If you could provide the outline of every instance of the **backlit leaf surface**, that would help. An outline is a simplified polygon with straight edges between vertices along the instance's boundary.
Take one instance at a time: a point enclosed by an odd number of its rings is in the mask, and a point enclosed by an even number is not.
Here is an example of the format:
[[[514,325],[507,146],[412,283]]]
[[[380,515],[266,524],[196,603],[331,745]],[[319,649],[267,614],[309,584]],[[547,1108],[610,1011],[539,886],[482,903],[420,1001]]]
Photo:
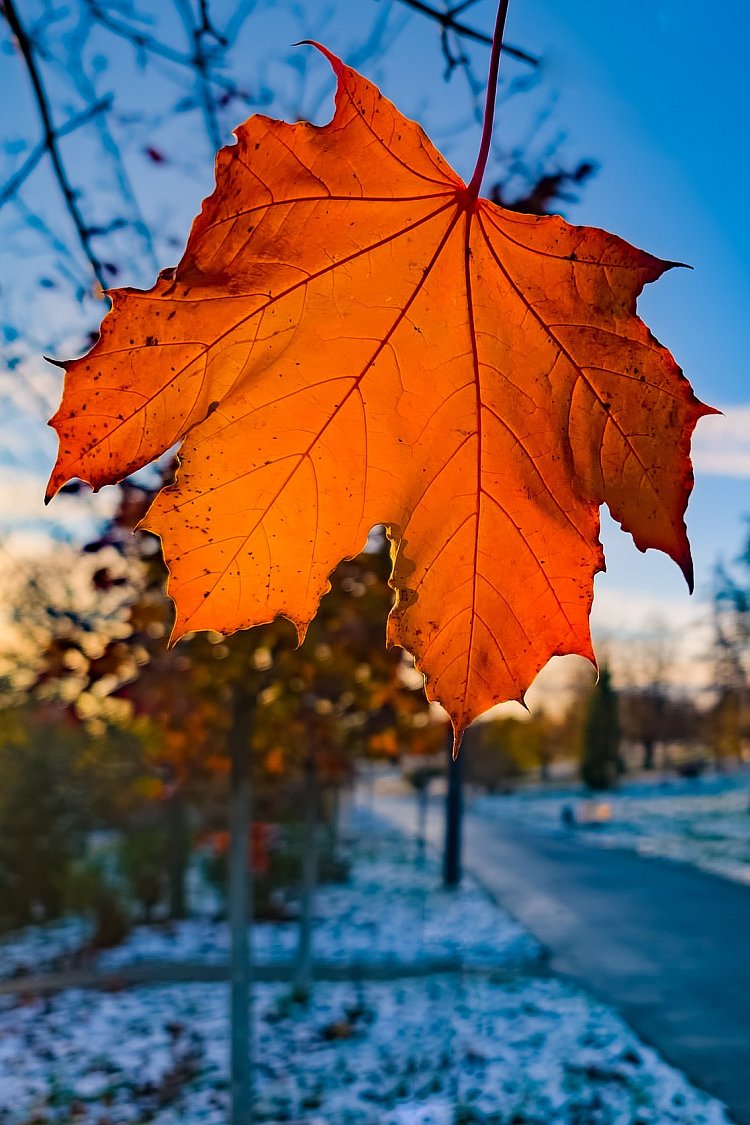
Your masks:
[[[404,118],[374,85],[326,52],[338,79],[334,118],[323,128],[253,117],[237,130],[237,142],[217,157],[217,186],[194,223],[183,259],[148,291],[116,290],[98,342],[87,356],[68,364],[62,405],[52,421],[61,441],[49,494],[75,475],[98,487],[125,477],[181,441],[178,480],[157,497],[145,525],[162,536],[177,613],[176,633],[207,628],[228,632],[286,615],[303,635],[337,562],[360,551],[373,524],[386,523],[393,542],[396,601],[388,623],[388,641],[414,652],[431,696],[446,707],[457,731],[496,702],[521,697],[538,670],[555,654],[576,653],[592,658],[589,619],[595,573],[603,568],[598,509],[604,502],[642,550],[653,546],[669,554],[692,582],[684,513],[692,482],[688,445],[694,424],[709,409],[698,402],[673,359],[634,313],[638,293],[670,266],[610,234],[550,218],[525,217],[474,197],[416,124]]]

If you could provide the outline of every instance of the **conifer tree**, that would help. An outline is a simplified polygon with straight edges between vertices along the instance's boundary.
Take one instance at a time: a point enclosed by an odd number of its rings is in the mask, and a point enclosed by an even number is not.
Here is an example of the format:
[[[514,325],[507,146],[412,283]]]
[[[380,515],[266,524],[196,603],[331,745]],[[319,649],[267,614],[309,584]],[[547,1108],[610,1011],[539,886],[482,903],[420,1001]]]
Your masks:
[[[620,735],[617,694],[613,688],[610,670],[606,666],[601,669],[599,678],[589,698],[583,731],[580,773],[584,784],[593,790],[603,790],[613,788],[616,784],[621,762],[619,753]]]

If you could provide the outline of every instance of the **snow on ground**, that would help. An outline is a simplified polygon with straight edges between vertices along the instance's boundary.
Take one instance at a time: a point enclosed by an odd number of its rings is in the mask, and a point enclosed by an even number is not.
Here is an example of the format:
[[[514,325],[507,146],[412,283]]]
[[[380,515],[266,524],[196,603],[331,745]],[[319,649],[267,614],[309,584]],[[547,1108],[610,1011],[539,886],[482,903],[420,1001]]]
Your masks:
[[[457,1125],[461,1123],[568,1125],[727,1125],[721,1105],[692,1089],[681,1076],[640,1043],[616,1015],[560,981],[518,977],[513,980],[449,974],[392,984],[318,984],[308,1010],[292,1005],[283,986],[262,985],[257,990],[258,1121],[310,1121],[322,1125]],[[196,984],[133,989],[116,995],[75,991],[0,1010],[0,1121],[7,1125],[153,1121],[158,1125],[225,1125],[227,1118],[227,994],[224,985]]]
[[[17,976],[44,969],[60,968],[64,966],[67,958],[78,950],[90,935],[91,927],[83,918],[71,917],[53,923],[27,927],[21,931],[0,937],[0,979]]]
[[[552,832],[571,831],[562,827],[561,816],[564,805],[572,808],[579,819],[596,805],[607,806],[609,819],[588,826],[572,829],[582,841],[605,847],[629,847],[643,854],[689,863],[740,882],[750,883],[750,775],[744,770],[733,773],[712,774],[696,779],[663,779],[626,783],[612,793],[599,794],[593,801],[585,800],[581,789],[536,789],[510,796],[477,797],[472,802],[472,810],[482,816],[516,817]]]
[[[729,1125],[721,1105],[695,1089],[632,1034],[619,1017],[567,983],[541,975],[537,943],[468,879],[463,890],[449,895],[439,889],[439,869],[431,856],[417,869],[413,844],[376,830],[373,820],[355,852],[351,883],[319,892],[314,950],[321,959],[414,960],[460,952],[471,970],[385,982],[316,984],[308,1008],[292,1002],[288,984],[256,985],[254,1007],[259,1122],[304,1122],[308,1125],[709,1125]],[[228,988],[221,983],[142,986],[118,992],[71,990],[47,998],[5,997],[0,1000],[0,1125],[122,1125],[149,1121],[159,1125],[226,1125]],[[197,959],[226,955],[222,927],[197,920],[169,930],[141,928],[102,960],[175,957]],[[294,944],[291,926],[265,923],[257,927],[257,951],[267,958],[288,956]]]
[[[405,853],[403,842],[380,829],[377,822],[360,811],[356,825],[359,841],[349,882],[320,888],[315,899],[314,958],[329,963],[353,962],[382,965],[459,956],[464,966],[514,967],[541,956],[539,944],[516,921],[499,909],[476,882],[467,876],[458,892],[444,891],[433,859],[416,866],[413,846]],[[228,956],[228,931],[225,922],[197,919],[165,925],[136,927],[122,945],[101,954],[96,964],[106,970],[145,960],[226,961]],[[264,923],[252,927],[253,955],[259,962],[292,961],[299,934],[295,923]]]

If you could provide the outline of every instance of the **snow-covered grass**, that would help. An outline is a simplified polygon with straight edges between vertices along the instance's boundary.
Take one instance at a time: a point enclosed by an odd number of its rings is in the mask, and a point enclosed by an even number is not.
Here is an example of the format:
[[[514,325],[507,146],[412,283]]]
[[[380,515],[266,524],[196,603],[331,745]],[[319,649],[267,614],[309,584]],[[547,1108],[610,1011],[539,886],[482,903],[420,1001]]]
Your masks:
[[[77,951],[90,937],[91,925],[82,918],[70,917],[55,922],[37,926],[29,926],[20,931],[0,937],[0,979],[64,966],[66,959]]]
[[[469,1122],[574,1125],[727,1125],[720,1105],[691,1088],[682,1077],[637,1040],[616,1015],[560,981],[522,978],[497,982],[482,976],[447,975],[393,984],[318,984],[309,1008],[294,1007],[281,986],[257,987],[258,1121],[302,1121],[330,1125],[456,1125]],[[220,984],[139,988],[116,995],[72,991],[0,1012],[0,1120],[6,1125],[79,1122],[83,1125],[152,1121],[161,1125],[225,1125],[227,1118],[227,994]]]
[[[552,832],[565,831],[561,822],[562,808],[567,805],[581,817],[594,803],[607,808],[608,817],[591,826],[573,829],[581,840],[601,846],[633,848],[643,855],[652,855],[692,864],[744,883],[750,883],[750,776],[746,770],[731,773],[712,774],[696,779],[667,779],[626,783],[615,792],[598,795],[594,802],[585,802],[581,789],[536,789],[508,797],[481,797],[474,800],[472,808],[481,815],[518,818]]]
[[[345,884],[324,886],[316,893],[313,956],[321,962],[388,966],[397,963],[459,957],[463,966],[511,967],[539,958],[540,946],[515,920],[499,909],[480,886],[468,876],[456,893],[441,889],[438,867],[431,856],[417,867],[412,848],[406,851],[403,841],[382,829],[378,822],[359,813],[357,823],[357,841],[350,879]],[[106,970],[145,960],[179,960],[215,963],[228,960],[228,933],[226,924],[204,918],[155,927],[137,926],[120,946],[99,955],[98,966]],[[299,933],[294,923],[262,923],[252,928],[253,956],[260,962],[291,961],[295,952]]]
[[[536,942],[470,879],[457,894],[439,890],[439,870],[432,856],[415,868],[412,844],[387,834],[373,821],[360,821],[351,882],[319,892],[314,942],[319,959],[378,964],[459,953],[470,971],[365,983],[317,983],[307,1007],[293,1002],[288,985],[259,983],[254,996],[258,1121],[338,1125],[728,1125],[721,1105],[699,1092],[633,1035],[618,1016],[569,984],[542,975]],[[70,990],[45,999],[4,997],[0,1002],[0,1125],[122,1125],[149,1121],[159,1125],[225,1125],[228,1118],[228,989],[221,983],[140,986],[119,993]],[[137,930],[123,946],[101,958],[109,966],[137,958],[211,960],[227,955],[222,926],[197,919],[173,929]],[[272,923],[256,927],[256,952],[266,958],[288,957],[294,945],[294,927]]]

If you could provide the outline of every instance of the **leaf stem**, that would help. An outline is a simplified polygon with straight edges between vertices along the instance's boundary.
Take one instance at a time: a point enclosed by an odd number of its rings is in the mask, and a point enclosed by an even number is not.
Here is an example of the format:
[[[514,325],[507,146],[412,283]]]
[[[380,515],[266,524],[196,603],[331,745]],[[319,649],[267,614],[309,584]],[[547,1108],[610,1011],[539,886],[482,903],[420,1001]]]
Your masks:
[[[510,0],[500,0],[496,20],[493,36],[488,77],[482,136],[475,168],[467,189],[467,199],[475,201],[478,197],[491,146],[500,59],[504,31]]]

